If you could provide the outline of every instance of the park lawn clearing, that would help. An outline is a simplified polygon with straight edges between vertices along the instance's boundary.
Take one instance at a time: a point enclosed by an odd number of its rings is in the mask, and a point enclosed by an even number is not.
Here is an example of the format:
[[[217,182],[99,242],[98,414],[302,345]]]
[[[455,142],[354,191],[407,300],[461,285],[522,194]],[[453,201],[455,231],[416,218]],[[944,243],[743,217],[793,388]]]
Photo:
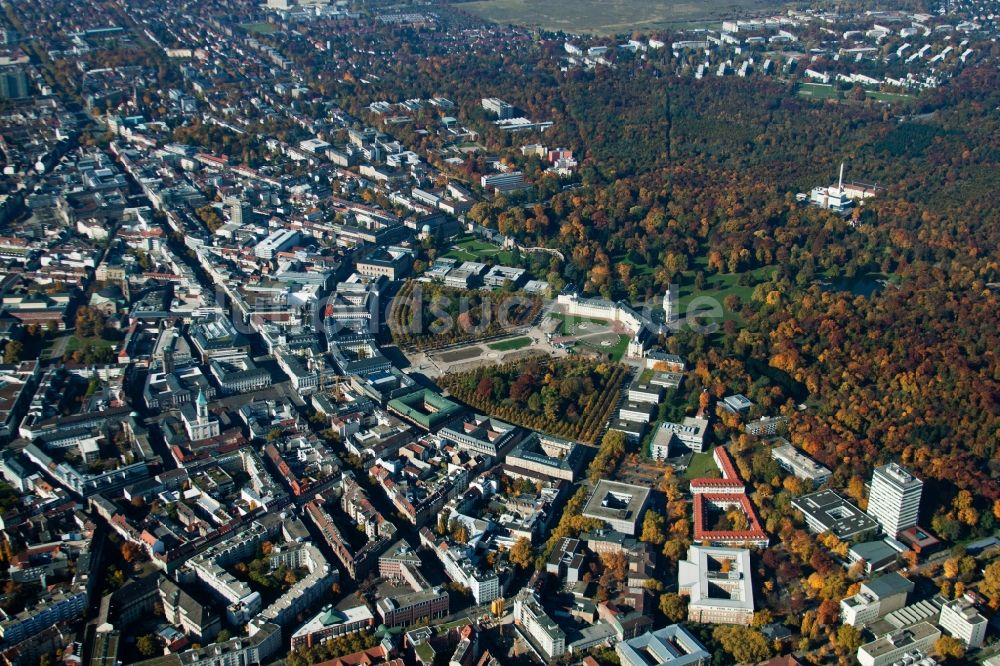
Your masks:
[[[81,337],[74,335],[68,340],[64,353],[71,353],[89,345],[95,349],[112,348],[116,343],[113,341],[106,340],[100,337]]]
[[[628,344],[630,339],[628,335],[617,334],[611,331],[607,331],[599,336],[595,335],[591,337],[579,339],[577,344],[603,355],[610,355],[613,361],[619,361],[627,350]],[[604,341],[614,340],[613,344],[603,345]]]
[[[725,298],[730,295],[734,295],[740,298],[742,304],[749,303],[756,283],[765,280],[776,267],[772,266],[764,266],[748,272],[752,274],[754,284],[748,285],[739,285],[741,273],[727,273],[709,274],[706,268],[707,258],[702,256],[695,259],[693,268],[684,272],[684,282],[679,291],[677,304],[678,314],[683,316],[687,311],[689,306],[695,298],[706,297],[714,299],[724,311],[722,321],[733,319],[739,321],[739,313],[727,311],[724,305]],[[694,276],[698,270],[705,272],[705,288],[697,291],[694,286]],[[706,309],[699,306],[699,310]]]
[[[521,349],[530,346],[533,342],[530,337],[519,337],[486,345],[491,349],[497,351],[509,351]]]
[[[588,341],[583,341],[583,344],[592,348],[604,354],[609,354],[611,359],[617,362],[622,358],[627,350],[629,342],[629,336],[619,334],[616,342],[610,346],[598,345],[594,345]]]
[[[694,454],[688,467],[685,471],[684,477],[689,480],[700,478],[720,478],[720,473],[712,455],[712,449],[705,452]]]
[[[104,339],[100,337],[81,337],[73,334],[71,335],[60,335],[46,341],[41,351],[42,358],[53,358],[52,354],[57,348],[61,340],[65,340],[65,345],[60,352],[59,357],[65,356],[84,349],[88,347],[97,352],[103,352],[107,350],[114,352],[118,343],[114,341]]]
[[[494,244],[471,237],[457,240],[448,251],[442,256],[445,258],[455,259],[461,261],[481,261],[487,258],[494,258],[502,254],[503,250]]]
[[[630,340],[629,336],[625,335],[620,335],[617,343],[611,347],[608,351],[611,355],[612,360],[616,361],[620,361],[625,354],[627,350]]]
[[[474,261],[478,259],[477,255],[464,250],[455,248],[450,250],[442,256],[445,258],[461,261]]]
[[[493,257],[498,265],[509,266],[514,265],[513,252],[509,250],[502,250],[493,255]]]
[[[579,329],[579,324],[584,323],[601,325],[611,328],[611,323],[607,320],[592,318],[577,317],[555,312],[550,312],[548,316],[561,322],[559,329],[559,335],[584,335],[598,332],[594,330]]]

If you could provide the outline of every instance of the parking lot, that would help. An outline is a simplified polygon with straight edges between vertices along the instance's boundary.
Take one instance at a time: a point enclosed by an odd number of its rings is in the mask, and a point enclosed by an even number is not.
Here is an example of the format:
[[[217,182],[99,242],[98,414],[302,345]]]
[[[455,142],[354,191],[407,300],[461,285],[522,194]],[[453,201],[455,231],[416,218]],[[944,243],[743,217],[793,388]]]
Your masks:
[[[616,475],[616,480],[626,483],[649,487],[656,488],[664,477],[667,465],[638,462],[630,462],[627,458],[621,464]]]

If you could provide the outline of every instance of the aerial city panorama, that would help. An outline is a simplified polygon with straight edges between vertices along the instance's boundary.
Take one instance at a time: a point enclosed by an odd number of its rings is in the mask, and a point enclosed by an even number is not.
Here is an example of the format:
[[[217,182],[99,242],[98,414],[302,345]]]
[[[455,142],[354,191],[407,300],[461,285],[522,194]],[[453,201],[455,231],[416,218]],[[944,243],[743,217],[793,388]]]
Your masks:
[[[1000,666],[1000,0],[0,0],[0,666]]]

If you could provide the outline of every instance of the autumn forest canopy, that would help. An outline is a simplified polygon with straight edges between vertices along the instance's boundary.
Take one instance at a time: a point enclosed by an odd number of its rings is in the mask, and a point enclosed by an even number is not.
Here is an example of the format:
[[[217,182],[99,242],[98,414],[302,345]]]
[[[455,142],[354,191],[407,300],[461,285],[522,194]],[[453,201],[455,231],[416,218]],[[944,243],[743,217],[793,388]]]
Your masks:
[[[993,191],[1000,180],[1000,73],[983,68],[969,70],[949,84],[899,108],[868,102],[821,103],[794,97],[781,82],[677,79],[663,75],[653,62],[630,69],[558,72],[544,53],[538,61],[500,53],[467,60],[400,59],[393,75],[373,85],[390,99],[445,94],[467,108],[483,97],[500,95],[532,116],[555,121],[544,142],[570,147],[581,160],[582,187],[562,192],[554,177],[529,164],[526,173],[537,183],[537,205],[515,206],[502,196],[475,206],[469,216],[528,245],[560,249],[566,262],[553,262],[547,277],[558,286],[574,283],[589,295],[638,300],[659,298],[669,283],[694,286],[716,277],[738,280],[750,296],[727,298],[725,327],[709,337],[685,332],[661,342],[700,368],[686,392],[744,393],[770,410],[791,415],[790,438],[846,480],[891,457],[902,460],[949,496],[966,487],[989,499],[1000,498],[1000,468],[994,462],[1000,434],[1000,366],[997,361],[999,210]],[[794,193],[833,182],[842,160],[849,178],[886,188],[848,218],[798,204]],[[875,275],[889,284],[867,296],[826,287]],[[516,140],[487,132],[486,142],[511,151]],[[805,388],[806,410],[794,409],[801,397],[792,387]],[[419,145],[420,135],[400,137]]]

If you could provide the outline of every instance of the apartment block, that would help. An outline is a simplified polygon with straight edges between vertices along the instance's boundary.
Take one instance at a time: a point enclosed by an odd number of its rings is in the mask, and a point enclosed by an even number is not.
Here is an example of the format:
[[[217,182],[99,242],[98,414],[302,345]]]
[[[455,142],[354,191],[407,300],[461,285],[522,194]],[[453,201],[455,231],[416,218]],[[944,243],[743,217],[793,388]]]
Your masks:
[[[515,114],[516,110],[514,106],[498,98],[484,98],[481,100],[482,108],[486,111],[494,114],[500,119],[507,119],[512,118]]]
[[[558,657],[566,652],[566,635],[556,622],[546,613],[537,595],[526,587],[515,597],[514,612],[514,621],[531,646],[538,652],[544,661],[549,661]]]

